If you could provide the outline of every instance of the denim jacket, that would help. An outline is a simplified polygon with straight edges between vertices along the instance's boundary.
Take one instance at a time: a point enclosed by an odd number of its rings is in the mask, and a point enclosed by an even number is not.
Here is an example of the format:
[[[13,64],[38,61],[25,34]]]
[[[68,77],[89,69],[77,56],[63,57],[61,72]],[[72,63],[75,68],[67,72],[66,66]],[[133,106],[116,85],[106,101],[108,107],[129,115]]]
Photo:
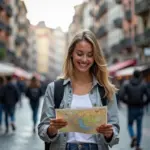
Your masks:
[[[58,133],[54,138],[50,138],[47,133],[47,130],[50,124],[50,119],[56,117],[54,106],[54,82],[53,82],[48,85],[48,86],[45,94],[43,107],[42,111],[41,118],[40,122],[38,126],[38,133],[41,139],[46,142],[51,142],[50,150],[65,150],[66,145],[67,141],[67,133]],[[107,108],[108,110],[108,124],[112,124],[113,126],[113,133],[114,133],[112,138],[111,141],[107,142],[102,134],[95,134],[93,135],[95,138],[98,145],[98,150],[109,150],[109,147],[111,147],[119,142],[119,138],[118,136],[120,128],[119,125],[118,110],[116,101],[116,97],[114,94],[113,100],[108,102]],[[73,93],[72,92],[72,88],[71,84],[70,79],[65,79],[63,85],[64,83],[65,88],[64,91],[64,95],[62,100],[60,106],[61,109],[66,108],[71,108],[72,98]],[[93,106],[94,107],[102,106],[101,98],[98,89],[98,82],[95,77],[93,80],[93,85],[91,90],[89,93],[90,99]]]

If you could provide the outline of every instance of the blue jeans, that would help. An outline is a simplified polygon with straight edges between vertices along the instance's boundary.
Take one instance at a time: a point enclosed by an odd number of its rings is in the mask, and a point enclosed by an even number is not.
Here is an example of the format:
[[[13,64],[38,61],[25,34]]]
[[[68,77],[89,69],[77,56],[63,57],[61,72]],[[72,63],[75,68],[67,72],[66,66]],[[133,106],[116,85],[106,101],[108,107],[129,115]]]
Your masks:
[[[4,105],[2,104],[0,104],[0,125],[2,125],[2,120],[4,108]]]
[[[128,130],[131,137],[135,137],[135,134],[133,129],[133,125],[134,121],[136,121],[137,129],[137,135],[136,133],[137,141],[137,146],[140,146],[140,144],[142,136],[142,127],[143,113],[143,108],[137,108],[131,107],[133,108],[128,108]]]
[[[32,111],[32,117],[34,125],[38,124],[37,123],[38,118],[38,114],[39,102],[30,102],[30,104]]]
[[[12,123],[16,122],[15,121],[15,105],[4,105],[5,117],[5,124],[7,129],[9,125],[9,120],[8,122],[9,118],[10,117]]]
[[[87,143],[67,143],[66,148],[66,150],[98,150],[98,145],[97,144]]]

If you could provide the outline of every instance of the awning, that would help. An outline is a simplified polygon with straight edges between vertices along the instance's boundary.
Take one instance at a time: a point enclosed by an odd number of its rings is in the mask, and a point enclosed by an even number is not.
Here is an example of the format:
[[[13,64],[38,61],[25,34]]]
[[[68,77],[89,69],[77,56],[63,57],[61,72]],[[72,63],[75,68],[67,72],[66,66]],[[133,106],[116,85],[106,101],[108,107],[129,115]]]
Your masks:
[[[23,69],[18,67],[16,67],[14,72],[13,75],[18,77],[22,77],[28,79],[32,78],[31,77],[30,73],[29,73]]]
[[[0,63],[0,75],[9,75],[13,74],[14,70],[15,72],[15,67],[12,65],[7,64],[3,63]]]
[[[144,65],[140,66],[129,67],[127,68],[116,72],[115,76],[117,77],[130,76],[132,75],[135,70],[138,70],[142,72],[143,71],[149,68],[148,66]]]
[[[117,71],[125,68],[131,66],[135,66],[136,64],[136,60],[128,60],[126,61],[117,63],[113,65],[108,67],[108,70],[110,74],[113,74]]]

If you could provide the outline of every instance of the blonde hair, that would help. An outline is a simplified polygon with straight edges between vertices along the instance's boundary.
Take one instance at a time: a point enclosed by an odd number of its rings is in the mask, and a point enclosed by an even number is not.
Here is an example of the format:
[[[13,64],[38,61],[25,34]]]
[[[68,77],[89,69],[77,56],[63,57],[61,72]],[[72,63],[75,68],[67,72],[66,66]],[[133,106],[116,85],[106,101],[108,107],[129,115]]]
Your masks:
[[[70,78],[73,76],[73,71],[74,71],[73,67],[72,58],[71,59],[72,53],[77,43],[81,41],[86,41],[93,45],[93,49],[94,63],[90,70],[91,72],[96,78],[100,84],[104,87],[105,91],[105,96],[110,100],[114,99],[113,98],[113,96],[117,89],[115,87],[110,81],[109,78],[109,73],[108,73],[106,61],[103,54],[102,50],[99,46],[95,36],[91,31],[87,30],[82,30],[84,31],[81,31],[75,35],[70,44],[68,50],[65,61],[63,67],[63,73],[61,77],[65,79]]]

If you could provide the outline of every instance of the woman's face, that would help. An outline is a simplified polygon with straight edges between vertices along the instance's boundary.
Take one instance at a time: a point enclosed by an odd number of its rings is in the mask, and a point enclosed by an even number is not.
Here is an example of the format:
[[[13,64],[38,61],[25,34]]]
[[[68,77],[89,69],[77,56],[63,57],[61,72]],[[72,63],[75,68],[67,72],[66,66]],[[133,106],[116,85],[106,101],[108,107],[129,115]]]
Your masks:
[[[86,73],[84,72],[89,72],[90,69],[94,62],[93,51],[92,45],[88,42],[84,40],[79,42],[75,45],[75,46],[74,50],[72,54],[73,59],[73,63],[75,68],[76,69],[80,72]]]

